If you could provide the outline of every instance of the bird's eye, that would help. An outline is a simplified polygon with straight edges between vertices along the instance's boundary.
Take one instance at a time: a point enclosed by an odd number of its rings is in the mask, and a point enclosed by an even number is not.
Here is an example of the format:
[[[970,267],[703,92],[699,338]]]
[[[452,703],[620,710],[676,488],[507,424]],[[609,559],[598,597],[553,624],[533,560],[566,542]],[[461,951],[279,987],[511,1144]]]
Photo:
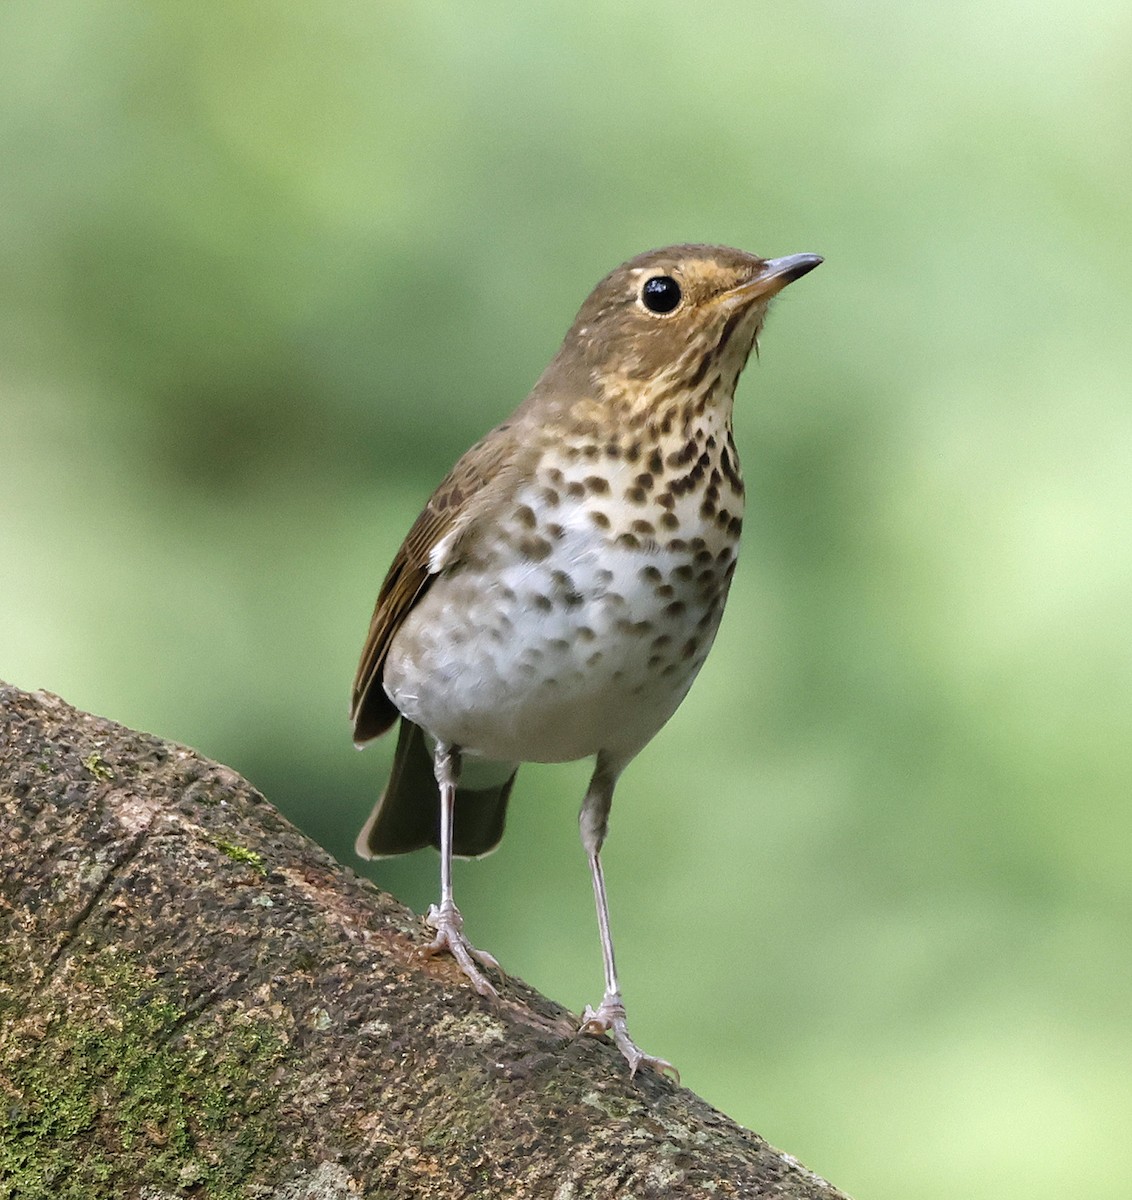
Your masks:
[[[649,278],[644,284],[641,291],[641,302],[652,313],[663,314],[671,313],[680,303],[682,298],[681,288],[675,279],[670,276],[662,275]]]

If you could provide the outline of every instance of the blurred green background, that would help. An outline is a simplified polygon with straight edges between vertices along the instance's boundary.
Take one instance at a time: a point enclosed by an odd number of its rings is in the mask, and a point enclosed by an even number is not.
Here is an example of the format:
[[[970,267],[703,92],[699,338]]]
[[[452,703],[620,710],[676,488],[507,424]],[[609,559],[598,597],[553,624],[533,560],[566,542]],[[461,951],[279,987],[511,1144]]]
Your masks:
[[[751,490],[743,559],[717,646],[688,702],[621,783],[606,860],[620,964],[638,1040],[679,1064],[687,1084],[862,1200],[1079,1195],[1126,1200],[1132,1175],[1132,310],[1132,8],[1109,0],[944,5],[808,0],[793,4],[147,4],[7,1],[0,13],[0,677],[199,748],[235,766],[346,864],[393,749],[351,750],[347,694],[378,583],[409,522],[452,460],[523,398],[596,279],[630,254],[675,240],[722,241],[765,254],[820,251],[827,264],[782,297],[739,391],[736,432]],[[588,878],[574,823],[588,766],[524,768],[503,849],[487,862],[457,866],[457,888],[473,939],[530,982],[576,1009],[600,996],[600,963]],[[435,855],[364,868],[419,911],[435,895]]]

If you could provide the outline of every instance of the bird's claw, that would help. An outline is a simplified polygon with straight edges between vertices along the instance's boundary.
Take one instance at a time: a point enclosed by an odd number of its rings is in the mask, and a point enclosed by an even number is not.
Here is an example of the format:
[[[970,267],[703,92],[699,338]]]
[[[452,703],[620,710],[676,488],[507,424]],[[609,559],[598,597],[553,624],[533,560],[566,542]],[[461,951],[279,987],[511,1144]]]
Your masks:
[[[474,947],[463,934],[463,917],[454,904],[431,906],[425,917],[425,923],[437,932],[433,941],[422,948],[424,954],[430,957],[445,952],[450,953],[479,994],[492,999],[499,998],[496,989],[477,967],[476,962],[489,969],[502,972],[497,960],[491,955]]]
[[[628,1033],[625,1009],[619,995],[607,994],[597,1009],[587,1006],[582,1016],[579,1033],[590,1035],[609,1034],[630,1067],[630,1077],[634,1076],[642,1065],[650,1067],[660,1074],[669,1074],[679,1086],[680,1080],[679,1071],[669,1061],[644,1053]]]

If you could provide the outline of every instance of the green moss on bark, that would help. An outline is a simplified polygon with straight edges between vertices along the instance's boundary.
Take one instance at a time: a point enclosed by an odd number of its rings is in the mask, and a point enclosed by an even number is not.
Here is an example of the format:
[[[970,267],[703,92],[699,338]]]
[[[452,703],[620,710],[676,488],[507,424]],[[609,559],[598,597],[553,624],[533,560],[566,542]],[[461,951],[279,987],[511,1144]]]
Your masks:
[[[3,1097],[0,1103],[0,1197],[27,1200],[86,1200],[110,1179],[131,1178],[178,1194],[195,1187],[211,1197],[236,1197],[260,1160],[272,1157],[277,1122],[275,1090],[265,1083],[284,1054],[284,1045],[266,1020],[240,1013],[223,1026],[186,1024],[186,1016],[140,972],[108,948],[50,986],[64,987],[71,1001],[65,1018],[56,1004],[10,1023],[0,1054]],[[89,1009],[81,1005],[82,997],[92,998]]]

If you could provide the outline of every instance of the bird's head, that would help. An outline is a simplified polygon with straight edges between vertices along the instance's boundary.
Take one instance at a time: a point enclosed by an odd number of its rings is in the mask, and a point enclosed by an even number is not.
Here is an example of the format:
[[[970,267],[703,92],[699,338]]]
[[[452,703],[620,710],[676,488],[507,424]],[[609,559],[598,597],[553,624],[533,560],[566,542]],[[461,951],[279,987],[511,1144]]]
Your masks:
[[[680,245],[647,252],[619,266],[601,281],[585,301],[563,343],[560,355],[582,360],[596,378],[609,373],[629,383],[669,377],[675,385],[696,383],[715,370],[733,385],[756,341],[772,297],[824,261],[817,255],[803,253],[770,260],[723,246]]]

